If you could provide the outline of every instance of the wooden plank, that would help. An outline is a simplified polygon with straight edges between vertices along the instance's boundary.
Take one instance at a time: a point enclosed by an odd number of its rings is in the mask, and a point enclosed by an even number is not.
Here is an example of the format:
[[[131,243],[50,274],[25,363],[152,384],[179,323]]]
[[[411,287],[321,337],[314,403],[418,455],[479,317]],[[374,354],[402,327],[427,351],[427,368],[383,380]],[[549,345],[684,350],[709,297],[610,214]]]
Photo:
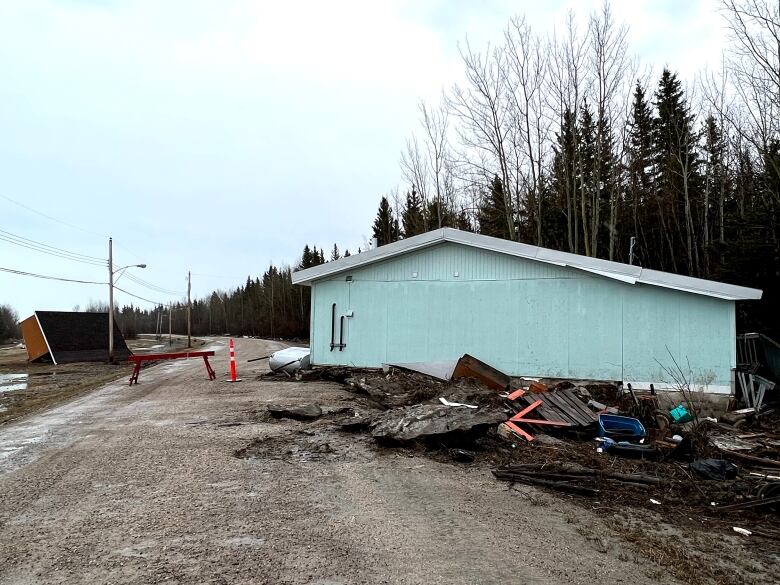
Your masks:
[[[526,393],[523,397],[523,401],[528,402],[526,403],[531,404],[537,400],[542,400],[542,403],[536,410],[537,413],[544,418],[549,420],[554,413],[551,412],[544,401],[540,394],[538,395],[530,393]]]
[[[509,421],[503,423],[513,432],[524,438],[530,442],[534,440],[534,437],[513,423]]]
[[[566,422],[560,421],[553,421],[537,419],[532,419],[524,418],[516,420],[515,421],[514,416],[510,421],[532,425],[543,425],[556,426],[567,427],[572,425]]]
[[[507,400],[512,401],[524,395],[527,392],[523,389],[518,389],[513,392],[507,396]]]
[[[552,421],[560,421],[569,423],[572,426],[581,426],[581,423],[567,414],[550,402],[546,401],[549,395],[548,393],[540,394],[526,393],[515,403],[531,405],[537,400],[541,400],[542,404],[537,407],[535,411],[538,415],[547,420]]]
[[[136,354],[128,356],[128,361],[138,362],[147,361],[157,361],[171,359],[185,359],[194,357],[215,356],[215,351],[193,351],[191,352],[170,353],[164,354]]]
[[[544,417],[548,420],[559,420],[568,422],[573,426],[580,426],[579,422],[550,401],[546,401],[541,411],[544,413]]]
[[[598,422],[598,416],[576,395],[572,389],[563,389],[564,396],[568,399],[586,416],[593,422]]]
[[[509,419],[511,421],[516,421],[537,408],[542,404],[542,400],[536,400],[536,401],[519,412]]]
[[[739,510],[759,506],[780,503],[780,495],[775,497],[762,499],[760,498],[735,504],[720,506],[714,509],[721,510]]]
[[[577,414],[578,419],[584,427],[593,423],[593,418],[590,413],[584,410],[581,402],[575,397],[574,400],[563,391],[556,392],[556,399],[570,408],[572,412]]]
[[[590,421],[579,413],[563,399],[555,394],[558,393],[550,392],[545,397],[548,402],[554,405],[568,416],[574,421],[576,422],[577,426],[583,426],[591,423]]]
[[[591,424],[597,420],[597,418],[588,407],[568,390],[562,390],[557,393],[557,397],[570,405],[572,409],[579,413],[585,421],[585,425]]]

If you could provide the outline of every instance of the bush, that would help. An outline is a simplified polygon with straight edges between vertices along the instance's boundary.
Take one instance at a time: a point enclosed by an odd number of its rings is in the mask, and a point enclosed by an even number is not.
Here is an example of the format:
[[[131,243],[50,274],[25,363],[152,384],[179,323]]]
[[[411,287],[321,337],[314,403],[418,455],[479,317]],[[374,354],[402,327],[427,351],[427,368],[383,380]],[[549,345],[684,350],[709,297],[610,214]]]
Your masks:
[[[18,323],[19,319],[17,311],[9,305],[0,305],[0,342],[6,342],[12,339],[18,339],[20,336],[20,332]]]

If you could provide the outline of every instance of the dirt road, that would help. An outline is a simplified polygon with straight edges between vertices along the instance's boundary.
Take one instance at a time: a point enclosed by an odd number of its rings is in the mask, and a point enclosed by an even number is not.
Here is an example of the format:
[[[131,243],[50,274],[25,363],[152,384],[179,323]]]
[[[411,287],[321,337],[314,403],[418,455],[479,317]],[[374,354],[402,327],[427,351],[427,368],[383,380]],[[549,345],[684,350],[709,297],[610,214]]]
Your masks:
[[[222,383],[227,367],[225,340],[214,340],[219,381],[209,382],[199,360],[168,362],[142,372],[139,385],[129,388],[123,379],[52,410],[0,428],[0,583],[200,583],[371,584],[584,583],[671,583],[661,569],[624,548],[597,515],[533,488],[511,489],[491,477],[486,469],[438,462],[407,451],[379,450],[366,437],[339,434],[328,426],[327,416],[314,423],[269,421],[263,414],[265,404],[316,401],[327,411],[349,404],[353,397],[336,384],[258,381],[266,362],[246,364],[245,360],[282,346],[276,342],[237,339],[241,384]],[[234,452],[259,437],[266,438],[263,456],[253,459],[235,458]]]

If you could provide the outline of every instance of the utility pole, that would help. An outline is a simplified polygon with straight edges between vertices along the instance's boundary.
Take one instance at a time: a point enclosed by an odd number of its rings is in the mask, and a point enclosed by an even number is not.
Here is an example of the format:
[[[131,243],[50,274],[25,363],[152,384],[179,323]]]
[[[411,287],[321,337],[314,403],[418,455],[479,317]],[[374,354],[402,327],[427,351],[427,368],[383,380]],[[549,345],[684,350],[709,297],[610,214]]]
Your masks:
[[[191,347],[191,271],[188,271],[188,285],[187,292],[188,296],[187,317],[187,326],[188,344],[188,348]]]
[[[114,311],[113,292],[113,264],[112,243],[112,239],[110,236],[109,241],[108,263],[109,281],[109,331],[109,338],[108,363],[114,363],[114,351],[113,322]]]
[[[113,284],[114,280],[113,275],[131,267],[146,268],[146,264],[127,265],[114,270],[113,263],[112,238],[110,236],[109,241],[109,255],[108,260],[109,282],[109,340],[108,363],[115,363],[114,358],[114,303],[113,294],[114,288]],[[137,311],[134,314],[134,327],[137,327]]]
[[[170,303],[169,306],[168,318],[169,324],[169,346],[172,346],[172,303]]]

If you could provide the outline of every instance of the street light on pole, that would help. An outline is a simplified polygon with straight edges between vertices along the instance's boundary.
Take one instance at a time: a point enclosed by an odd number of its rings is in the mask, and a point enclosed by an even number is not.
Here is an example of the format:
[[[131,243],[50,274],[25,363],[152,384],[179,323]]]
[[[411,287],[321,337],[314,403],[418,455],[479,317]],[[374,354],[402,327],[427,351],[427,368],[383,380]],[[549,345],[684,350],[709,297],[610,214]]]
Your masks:
[[[113,300],[114,278],[114,274],[131,267],[146,268],[147,264],[141,264],[129,265],[115,269],[113,267],[112,238],[109,238],[109,257],[108,261],[109,279],[109,346],[108,359],[109,363],[114,363],[114,339],[113,330],[114,304]]]

